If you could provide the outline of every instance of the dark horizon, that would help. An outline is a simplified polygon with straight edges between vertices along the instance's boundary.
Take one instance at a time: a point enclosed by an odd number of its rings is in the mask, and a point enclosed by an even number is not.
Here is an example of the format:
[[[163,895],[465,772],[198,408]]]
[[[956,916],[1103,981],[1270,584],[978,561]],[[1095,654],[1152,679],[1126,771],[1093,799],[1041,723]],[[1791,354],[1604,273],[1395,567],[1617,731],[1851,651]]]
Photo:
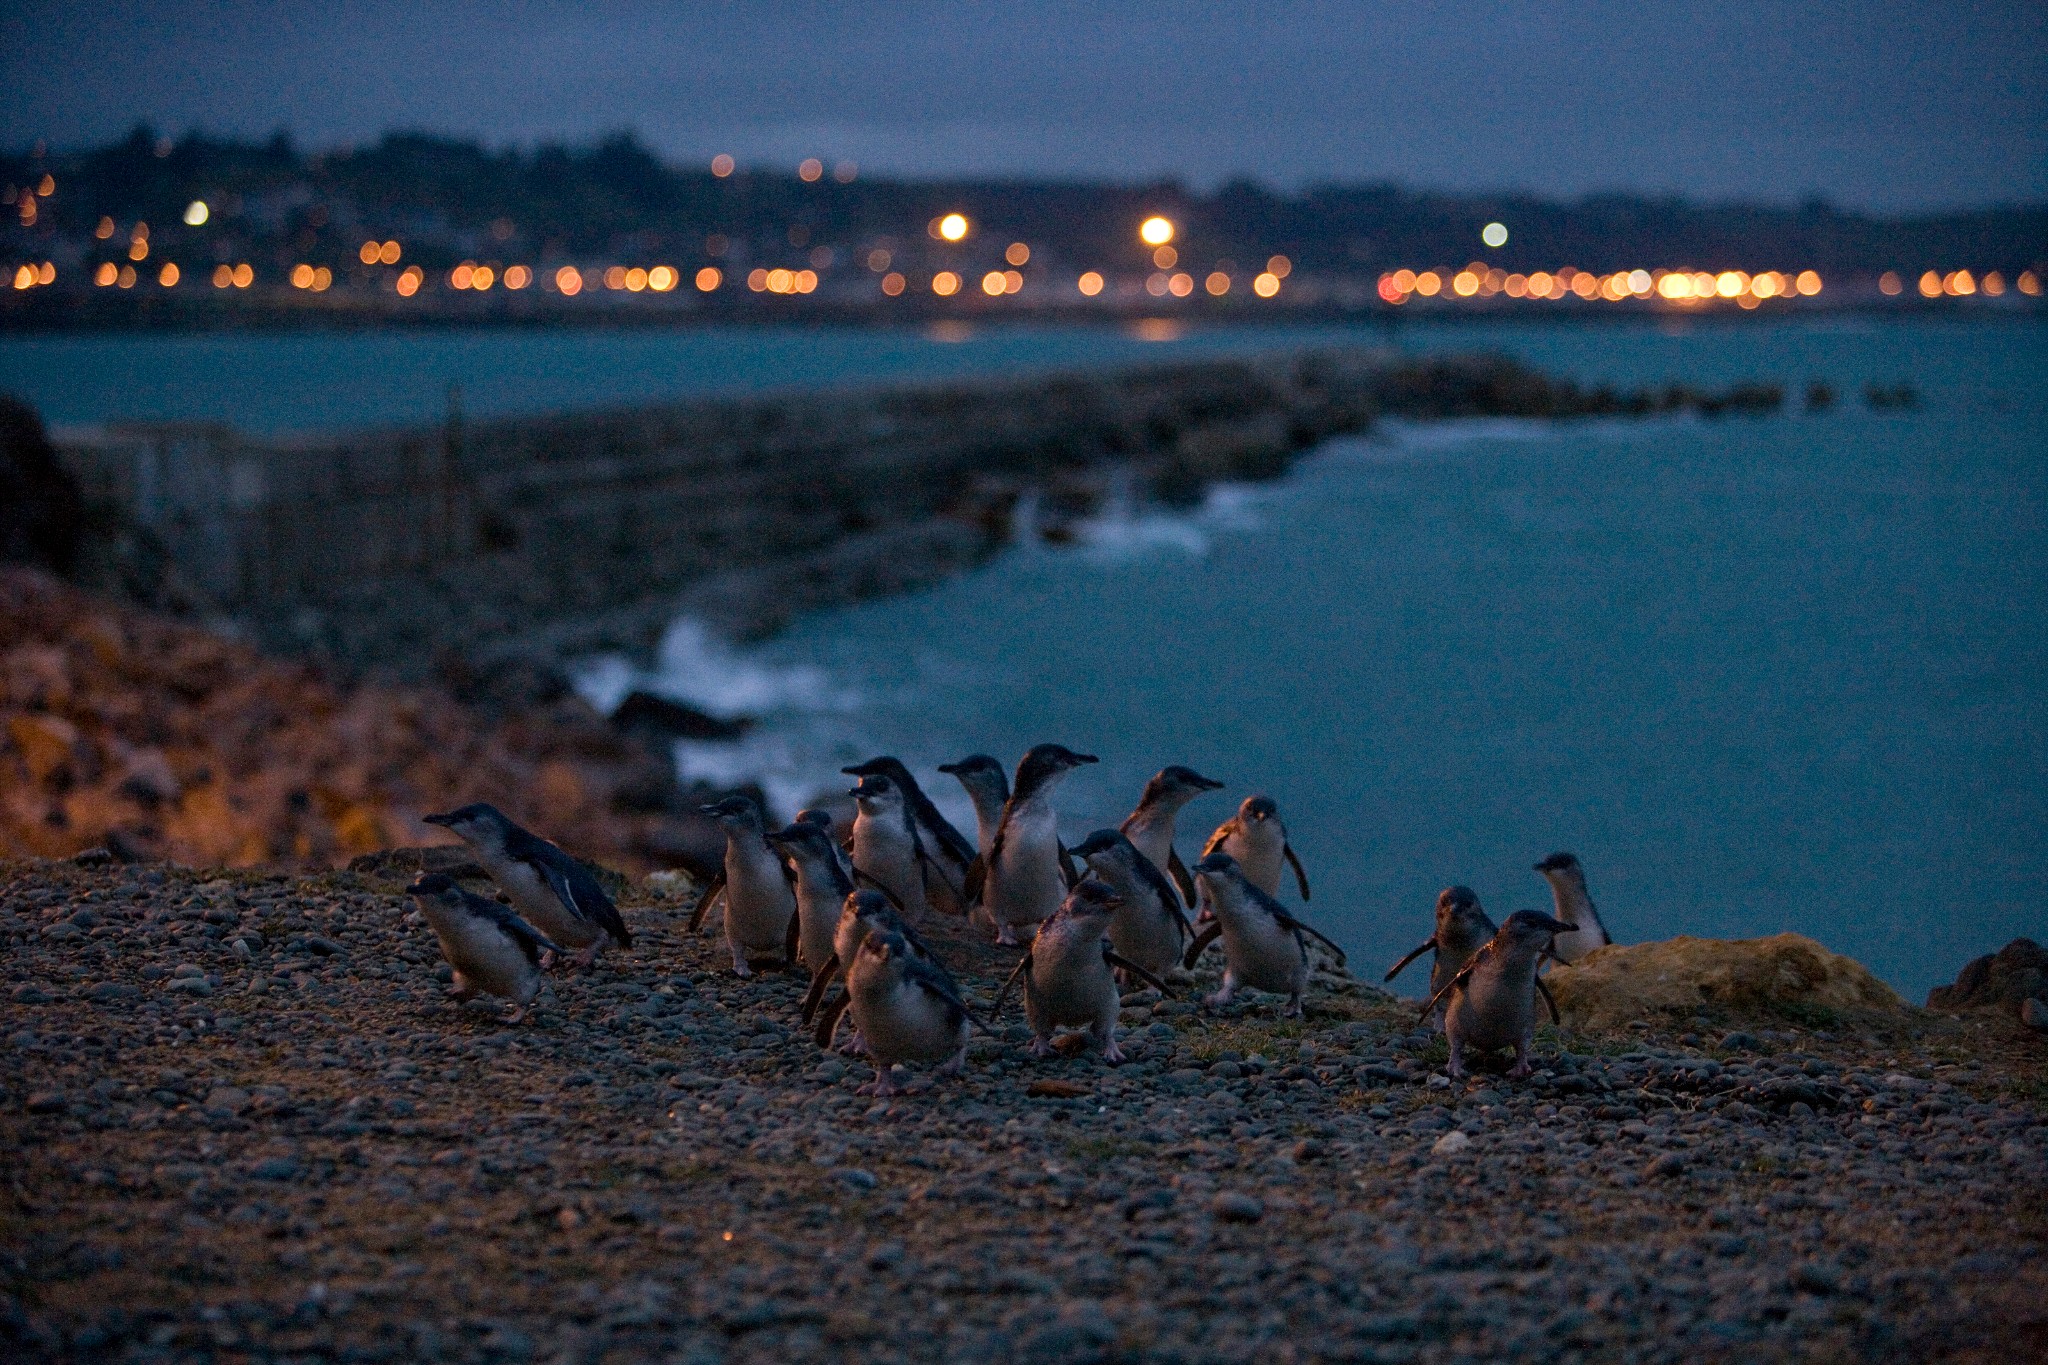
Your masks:
[[[1566,201],[1611,194],[1780,207],[1818,198],[1861,213],[1922,214],[2048,200],[2048,15],[2032,4],[1991,4],[1967,12],[1895,0],[1850,9],[1821,3],[1634,6],[1583,0],[1535,15],[1478,0],[1445,0],[1366,14],[1306,2],[1182,12],[1155,6],[1047,4],[995,13],[909,6],[792,16],[786,7],[740,3],[681,15],[659,6],[614,6],[601,15],[549,4],[319,7],[174,1],[0,20],[0,124],[58,149],[109,141],[140,120],[167,132],[259,140],[284,127],[305,147],[363,146],[388,128],[421,128],[502,148],[581,143],[629,127],[666,161],[686,166],[725,152],[746,166],[787,171],[809,155],[894,180],[1142,185],[1171,180],[1200,193],[1241,178],[1289,195],[1314,185],[1396,184],[1444,194],[1503,193]]]

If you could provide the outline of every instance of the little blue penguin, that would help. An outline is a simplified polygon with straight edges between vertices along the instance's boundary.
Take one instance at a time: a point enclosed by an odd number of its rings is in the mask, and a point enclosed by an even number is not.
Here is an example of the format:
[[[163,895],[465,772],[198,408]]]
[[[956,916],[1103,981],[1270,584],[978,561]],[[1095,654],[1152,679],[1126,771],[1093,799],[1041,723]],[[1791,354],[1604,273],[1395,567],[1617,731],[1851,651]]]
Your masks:
[[[1119,955],[1161,978],[1177,966],[1195,932],[1187,919],[1179,893],[1150,859],[1123,833],[1112,828],[1095,831],[1072,850],[1121,900],[1107,931],[1111,946]]]
[[[1517,1058],[1508,1075],[1518,1079],[1530,1075],[1529,1052],[1533,1040],[1538,964],[1557,935],[1574,931],[1575,925],[1535,911],[1523,910],[1510,915],[1497,933],[1427,1002],[1422,1017],[1427,1018],[1441,1002],[1445,1008],[1445,1027],[1450,1050],[1448,1072],[1454,1079],[1465,1074],[1463,1055],[1466,1046],[1489,1050],[1512,1046]]]
[[[833,953],[835,929],[845,901],[856,888],[827,826],[800,818],[785,829],[766,836],[767,842],[784,856],[795,873],[795,895],[797,912],[794,923],[795,942],[790,956],[809,973],[816,975]]]
[[[1029,949],[1004,985],[990,1017],[997,1016],[1012,984],[1022,978],[1026,1018],[1034,1034],[1028,1050],[1036,1057],[1051,1051],[1054,1034],[1059,1027],[1085,1027],[1101,1048],[1104,1061],[1115,1065],[1125,1059],[1115,1037],[1122,1000],[1115,974],[1118,968],[1166,993],[1166,983],[1116,954],[1105,935],[1121,900],[1107,884],[1091,877],[1079,882],[1051,917],[1042,923]]]
[[[1061,778],[1078,766],[1098,762],[1096,758],[1050,743],[1032,747],[1019,762],[1010,797],[1006,802],[985,863],[980,898],[998,931],[997,943],[1014,946],[1057,910],[1068,889],[1064,850],[1059,839],[1051,793]]]
[[[1440,892],[1435,909],[1435,933],[1388,970],[1384,979],[1389,982],[1426,951],[1435,954],[1430,980],[1430,994],[1435,995],[1496,932],[1496,926],[1483,909],[1474,891],[1462,885],[1454,885]]]
[[[1578,926],[1573,931],[1559,935],[1550,953],[1559,961],[1569,965],[1612,941],[1589,895],[1584,869],[1573,853],[1559,851],[1533,866],[1551,885],[1557,919]]]
[[[940,765],[938,771],[954,776],[965,790],[975,810],[977,830],[976,859],[970,866],[971,874],[978,877],[1001,821],[1003,808],[1009,797],[1008,777],[1002,765],[992,756],[978,753],[954,763]]]
[[[1300,861],[1291,846],[1284,823],[1279,818],[1276,804],[1269,796],[1257,795],[1244,799],[1236,813],[1217,828],[1203,848],[1203,856],[1221,852],[1234,859],[1248,882],[1271,897],[1279,894],[1283,862],[1292,866],[1302,900],[1310,900],[1309,884]]]
[[[977,852],[928,797],[906,765],[894,757],[881,756],[841,770],[855,777],[881,776],[889,779],[902,795],[909,816],[918,831],[920,843],[934,875],[926,897],[934,907],[949,913],[965,913],[965,878]]]
[[[867,935],[847,969],[846,1006],[877,1069],[876,1079],[860,1093],[884,1097],[901,1093],[891,1075],[893,1065],[940,1062],[936,1075],[956,1075],[964,1068],[971,1014],[950,976],[937,969],[899,934],[881,929]]]
[[[869,935],[885,932],[897,935],[942,976],[952,981],[950,973],[922,937],[897,913],[882,893],[868,887],[851,892],[845,899],[833,932],[832,951],[815,973],[800,1014],[807,1024],[817,1015],[826,990],[845,964],[850,964]],[[840,1015],[847,1005],[844,992],[825,1008],[824,1020],[818,1026],[818,1046],[829,1049]],[[846,1050],[855,1053],[865,1051],[857,1028]]]
[[[914,917],[926,911],[932,893],[943,891],[943,876],[928,856],[917,824],[900,787],[892,778],[878,773],[865,776],[851,790],[859,809],[853,825],[851,848],[855,879],[882,889],[906,916]]]
[[[622,948],[631,946],[631,936],[610,899],[583,865],[556,845],[520,827],[492,805],[477,802],[447,813],[424,816],[425,822],[448,828],[471,848],[482,867],[529,923],[569,950],[576,965],[590,966],[607,936]]]
[[[482,993],[505,999],[513,1004],[505,1022],[521,1022],[544,984],[541,955],[559,951],[558,947],[505,904],[469,893],[444,874],[423,874],[407,890],[432,928],[454,975],[449,995],[463,1003]]]
[[[831,812],[823,809],[809,808],[798,811],[795,822],[814,824],[828,835],[828,842],[846,879],[851,882],[853,875],[852,864],[837,830],[835,818]]]
[[[723,892],[725,903],[724,928],[736,975],[751,976],[750,960],[784,956],[790,925],[797,911],[789,870],[766,840],[760,810],[750,798],[737,796],[700,808],[720,825],[728,840],[722,869],[702,891],[689,925],[692,933],[701,927],[713,899]]]
[[[1158,869],[1171,877],[1181,893],[1184,905],[1194,905],[1193,881],[1174,847],[1176,816],[1187,803],[1206,792],[1221,789],[1224,784],[1202,776],[1187,766],[1169,764],[1149,780],[1136,807],[1119,828],[1135,848]]]
[[[1212,851],[1196,863],[1194,870],[1215,920],[1191,944],[1184,962],[1191,969],[1207,944],[1221,936],[1226,966],[1220,989],[1203,1002],[1213,1008],[1228,1004],[1240,988],[1247,987],[1288,996],[1283,1015],[1300,1018],[1310,971],[1308,940],[1312,936],[1335,953],[1340,966],[1346,961],[1342,950],[1323,935],[1295,918],[1269,893],[1252,883],[1232,854]]]

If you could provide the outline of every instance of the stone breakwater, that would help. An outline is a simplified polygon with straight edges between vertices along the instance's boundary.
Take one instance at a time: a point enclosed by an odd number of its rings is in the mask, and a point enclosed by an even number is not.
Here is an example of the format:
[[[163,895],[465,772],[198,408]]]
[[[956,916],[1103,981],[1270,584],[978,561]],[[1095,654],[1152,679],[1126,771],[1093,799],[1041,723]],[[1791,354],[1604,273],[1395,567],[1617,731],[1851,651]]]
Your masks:
[[[1755,385],[1720,393],[1587,391],[1497,358],[1400,359],[1378,352],[1327,352],[917,387],[701,401],[614,411],[470,422],[455,414],[437,427],[265,440],[194,424],[128,427],[69,437],[60,454],[94,506],[139,529],[155,555],[142,568],[242,622],[264,646],[418,678],[441,664],[643,646],[680,612],[733,634],[762,635],[806,608],[901,590],[975,564],[1010,540],[1015,506],[1029,495],[1050,520],[1085,513],[1116,487],[1169,503],[1192,503],[1215,481],[1276,477],[1307,447],[1385,415],[1545,417],[1690,409],[1716,414],[1776,408],[1783,394]]]
[[[1109,1069],[1093,1054],[1030,1060],[1013,1017],[973,1044],[967,1074],[883,1103],[853,1093],[868,1071],[817,1051],[796,1018],[804,984],[792,975],[732,978],[714,940],[681,932],[689,901],[630,887],[620,898],[636,944],[589,974],[555,976],[533,1024],[513,1029],[447,1003],[431,935],[407,924],[400,875],[240,873],[0,863],[0,1140],[10,1157],[0,1197],[0,1353],[13,1360],[860,1361],[1994,1361],[2037,1357],[2048,1303],[2048,1076],[2040,1046],[2004,1015],[1688,1013],[1540,1037],[1533,1080],[1511,1084],[1496,1065],[1455,1086],[1413,1007],[1342,978],[1318,975],[1304,1021],[1279,1020],[1269,998],[1211,1014],[1145,993],[1124,1002],[1129,1065]],[[936,942],[984,1006],[1010,959],[940,927]]]

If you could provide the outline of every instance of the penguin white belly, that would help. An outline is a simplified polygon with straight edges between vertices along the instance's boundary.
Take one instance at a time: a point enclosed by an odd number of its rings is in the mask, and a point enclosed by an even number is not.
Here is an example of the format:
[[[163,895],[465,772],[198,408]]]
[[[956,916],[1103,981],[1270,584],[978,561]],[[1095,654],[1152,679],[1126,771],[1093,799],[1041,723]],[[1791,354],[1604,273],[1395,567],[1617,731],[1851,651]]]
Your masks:
[[[1272,828],[1270,821],[1256,825],[1249,831],[1241,830],[1227,838],[1223,850],[1237,860],[1246,880],[1266,893],[1277,897],[1282,877],[1285,841],[1284,834]]]
[[[1167,874],[1170,865],[1175,824],[1173,819],[1150,819],[1142,816],[1131,818],[1123,831],[1134,847],[1163,874]],[[1181,895],[1178,886],[1173,884],[1168,877],[1177,897]]]
[[[1056,911],[1067,893],[1061,869],[1055,817],[1049,807],[1036,803],[1012,814],[1003,833],[1003,847],[996,865],[989,869],[984,899],[997,923],[1008,926],[1026,926],[1042,923]]]
[[[953,1018],[945,1004],[928,992],[900,978],[896,980],[856,980],[851,987],[848,1008],[873,1058],[884,1066],[902,1062],[938,1062],[952,1057],[961,1047],[964,1021]]]
[[[735,951],[757,956],[782,953],[789,918],[796,906],[779,862],[765,857],[758,864],[753,860],[728,863],[726,930],[728,942]]]
[[[1455,994],[1446,1012],[1446,1031],[1465,1045],[1482,1049],[1497,1049],[1515,1046],[1532,1035],[1535,1019],[1533,965],[1526,971],[1504,974],[1474,972],[1464,988]]]
[[[555,943],[566,949],[582,949],[603,935],[597,925],[573,915],[542,877],[526,862],[505,860],[496,862],[487,869],[521,916]]]
[[[543,976],[516,941],[490,923],[463,914],[459,919],[452,916],[437,916],[431,921],[459,985],[522,1004],[527,1004],[540,992]]]
[[[1293,935],[1275,923],[1234,923],[1224,920],[1223,929],[1226,964],[1237,984],[1271,992],[1292,994],[1301,992],[1307,984],[1308,968],[1300,946]]]
[[[811,973],[818,971],[835,952],[839,916],[842,900],[828,892],[822,893],[800,886],[798,900],[799,931],[798,942],[798,963]]]
[[[1574,963],[1607,944],[1608,938],[1598,920],[1597,913],[1589,910],[1579,912],[1579,917],[1573,920],[1579,927],[1572,932],[1557,935],[1554,941],[1554,954],[1562,963]]]
[[[1099,937],[1063,934],[1051,943],[1044,934],[1033,947],[1033,968],[1026,982],[1025,1001],[1027,1017],[1035,1032],[1045,1036],[1058,1026],[1099,1026],[1115,1023],[1121,1003],[1113,976],[1101,958]]]
[[[863,817],[856,821],[853,840],[853,859],[855,867],[887,889],[901,904],[906,914],[913,915],[927,907],[920,866],[907,829],[878,830],[877,823]]]

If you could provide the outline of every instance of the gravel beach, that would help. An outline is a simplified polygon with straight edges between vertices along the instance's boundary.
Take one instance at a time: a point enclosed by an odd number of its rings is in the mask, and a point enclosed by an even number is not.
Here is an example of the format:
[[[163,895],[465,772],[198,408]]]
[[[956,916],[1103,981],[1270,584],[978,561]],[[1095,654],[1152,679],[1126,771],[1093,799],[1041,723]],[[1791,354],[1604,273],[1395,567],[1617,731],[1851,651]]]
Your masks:
[[[1339,975],[1318,973],[1305,1022],[1282,1021],[1270,996],[1209,1015],[1181,998],[1127,997],[1125,1066],[1086,1055],[1028,1059],[1015,1011],[973,1044],[967,1074],[883,1103],[854,1094],[872,1069],[818,1052],[796,1018],[805,983],[793,973],[732,978],[715,939],[685,935],[686,887],[626,889],[620,900],[636,946],[553,982],[525,1026],[448,1002],[433,936],[408,918],[404,871],[314,874],[0,861],[0,1152],[0,1353],[12,1360],[887,1361],[2041,1360],[2048,1323],[2048,1046],[2004,1015],[1674,1017],[1609,1033],[1543,1033],[1535,1079],[1507,1081],[1502,1058],[1456,1086],[1412,1006]],[[934,940],[984,1006],[1013,957],[936,927]]]

